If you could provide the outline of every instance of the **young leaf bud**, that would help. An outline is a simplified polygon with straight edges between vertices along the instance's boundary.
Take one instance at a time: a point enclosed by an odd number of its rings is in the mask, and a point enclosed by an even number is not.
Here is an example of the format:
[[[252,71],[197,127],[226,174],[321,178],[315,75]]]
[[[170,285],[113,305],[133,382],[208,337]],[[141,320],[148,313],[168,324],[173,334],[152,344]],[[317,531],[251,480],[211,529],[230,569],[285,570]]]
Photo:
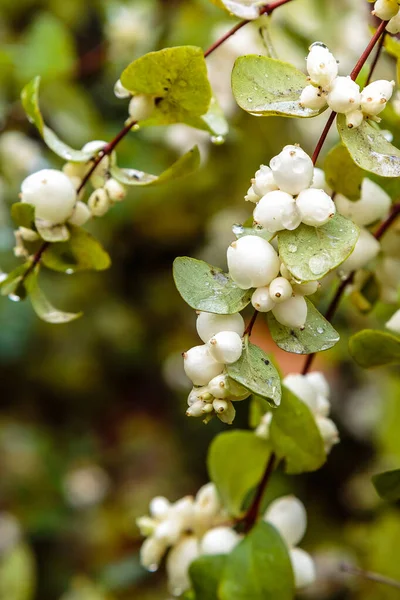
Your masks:
[[[297,199],[297,206],[300,213],[302,222],[310,226],[319,227],[328,222],[336,213],[336,207],[331,197],[322,190],[318,190],[314,188],[310,188],[300,193]]]
[[[279,274],[280,262],[277,254],[272,245],[260,237],[249,235],[240,238],[229,246],[227,253],[227,259],[230,275],[237,285],[242,289],[247,289],[266,286]]]
[[[209,340],[208,345],[211,356],[217,361],[226,364],[233,364],[240,358],[243,350],[242,339],[236,332],[228,331],[223,331],[218,333],[212,338]]]
[[[279,323],[288,327],[304,327],[307,317],[307,305],[303,296],[293,296],[293,297],[280,304],[276,304],[272,311],[273,314]]]
[[[309,187],[313,178],[314,167],[311,159],[299,146],[289,145],[284,147],[281,153],[273,158],[270,162],[270,166],[273,172],[274,179],[280,190],[292,195],[297,195],[303,190]]]
[[[336,112],[345,114],[350,113],[359,109],[361,100],[361,97],[359,85],[350,78],[350,76],[344,77],[337,77],[333,83],[327,98],[329,107]]]
[[[301,218],[295,200],[290,194],[278,190],[270,192],[261,198],[254,210],[253,217],[255,222],[271,232],[276,232],[285,229],[294,230],[301,224]]]
[[[203,386],[207,385],[211,379],[222,373],[224,366],[223,364],[216,361],[211,355],[207,346],[205,345],[199,345],[191,349],[183,354],[184,362],[184,369],[186,374],[192,381],[194,385]]]
[[[22,183],[21,188],[21,201],[25,203],[32,204],[35,208],[35,217],[53,224],[60,224],[65,222],[72,214],[76,200],[76,190],[68,177],[61,171],[53,169],[44,169],[28,176]]]
[[[296,546],[301,540],[305,533],[307,525],[307,514],[304,505],[299,499],[292,495],[276,499],[269,506],[263,517],[264,521],[271,523],[277,529],[288,546]]]
[[[88,200],[88,206],[92,215],[98,217],[104,216],[110,208],[110,200],[108,195],[104,188],[100,188],[93,191]]]
[[[234,331],[241,337],[243,336],[245,329],[245,323],[240,313],[237,313],[229,315],[222,315],[204,312],[200,312],[197,318],[196,325],[197,331],[199,336],[206,344],[213,336],[222,331]]]
[[[278,303],[283,302],[291,298],[293,294],[293,290],[291,285],[287,279],[283,277],[276,277],[270,284],[269,289],[269,293],[273,302]]]

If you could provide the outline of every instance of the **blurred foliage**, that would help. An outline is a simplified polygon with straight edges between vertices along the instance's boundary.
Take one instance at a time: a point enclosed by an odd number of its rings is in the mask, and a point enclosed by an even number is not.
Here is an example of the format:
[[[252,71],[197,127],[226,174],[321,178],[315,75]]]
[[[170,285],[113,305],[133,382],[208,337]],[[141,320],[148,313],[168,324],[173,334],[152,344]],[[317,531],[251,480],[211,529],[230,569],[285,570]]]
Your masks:
[[[214,421],[205,427],[184,417],[186,382],[181,371],[180,352],[195,342],[194,316],[175,290],[170,268],[176,255],[193,255],[223,267],[231,223],[244,221],[251,211],[242,203],[251,175],[286,143],[298,142],[311,152],[327,117],[300,121],[279,118],[255,119],[235,107],[228,85],[234,57],[264,47],[256,27],[249,25],[208,62],[215,93],[231,124],[225,145],[211,144],[209,134],[184,126],[158,127],[132,133],[118,148],[119,165],[160,173],[197,142],[201,147],[203,162],[199,172],[159,188],[130,189],[128,199],[90,227],[112,257],[112,267],[103,273],[47,274],[42,285],[54,304],[84,310],[84,318],[59,328],[38,321],[27,303],[0,302],[0,372],[1,390],[0,439],[0,515],[14,515],[21,530],[15,532],[7,518],[0,520],[0,600],[94,600],[167,599],[163,576],[146,574],[138,562],[140,539],[134,518],[147,512],[148,499],[159,493],[174,499],[197,490],[206,479],[205,458],[210,439],[227,426]],[[126,118],[126,102],[114,98],[113,85],[127,64],[147,52],[173,45],[209,46],[230,21],[228,15],[206,0],[90,0],[0,0],[0,265],[7,272],[15,266],[10,206],[17,198],[20,182],[28,173],[46,166],[60,167],[61,161],[47,150],[26,119],[18,99],[21,87],[37,74],[43,78],[41,104],[45,120],[67,142],[77,149],[91,139],[112,139]],[[322,470],[299,479],[278,474],[268,491],[268,499],[290,490],[300,495],[309,511],[308,549],[321,556],[324,587],[315,590],[314,598],[390,600],[398,597],[396,590],[339,576],[335,551],[370,569],[399,579],[400,512],[380,501],[370,480],[370,474],[400,466],[400,383],[398,370],[367,373],[349,361],[347,350],[348,337],[362,327],[375,327],[389,315],[379,303],[368,316],[361,315],[346,301],[334,324],[342,336],[339,344],[320,358],[319,366],[327,372],[335,391],[334,412],[343,438]],[[302,69],[307,46],[321,37],[340,58],[343,72],[350,70],[368,40],[368,3],[358,0],[299,0],[275,13],[267,32],[278,57]],[[283,372],[299,370],[299,358],[277,350],[262,326],[255,329],[256,342],[275,355]],[[384,125],[392,131],[395,143],[400,143],[400,122],[394,109]],[[377,72],[392,79],[396,59],[385,54]],[[248,403],[240,403],[236,426],[246,428]],[[319,294],[319,306],[325,308],[329,294],[328,286]],[[338,142],[337,134],[331,134],[325,153]]]

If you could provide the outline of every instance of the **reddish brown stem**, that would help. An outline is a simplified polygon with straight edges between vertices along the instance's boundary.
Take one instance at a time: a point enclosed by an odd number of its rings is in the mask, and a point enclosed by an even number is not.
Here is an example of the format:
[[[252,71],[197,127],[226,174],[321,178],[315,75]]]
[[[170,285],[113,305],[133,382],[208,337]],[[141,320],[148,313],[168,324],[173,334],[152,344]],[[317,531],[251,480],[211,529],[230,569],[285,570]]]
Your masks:
[[[273,452],[269,458],[265,469],[263,477],[258,487],[254,498],[249,509],[248,510],[244,519],[245,529],[245,533],[251,530],[257,520],[261,505],[262,501],[266,488],[274,470],[276,461],[276,456]]]
[[[244,336],[248,335],[250,337],[255,323],[259,314],[257,310],[255,310],[247,327],[244,333]]]
[[[332,111],[321,135],[318,141],[312,157],[312,161],[315,166],[318,159],[319,155],[326,140],[328,134],[335,119],[337,113]]]
[[[400,590],[400,581],[398,581],[380,574],[373,572],[364,570],[355,566],[346,564],[342,564],[340,567],[341,570],[348,573],[359,576],[370,581],[387,585]]]
[[[237,24],[223,36],[215,42],[205,51],[204,56],[206,58],[225,42],[228,39],[234,35],[234,34],[251,21],[249,20],[242,20]],[[260,9],[260,16],[266,14],[270,14],[277,8],[293,0],[276,0],[275,2],[267,3],[264,7]]]
[[[376,53],[369,72],[365,85],[366,87],[371,81],[371,79],[379,60],[383,47],[386,35],[386,29],[381,36],[379,42]]]

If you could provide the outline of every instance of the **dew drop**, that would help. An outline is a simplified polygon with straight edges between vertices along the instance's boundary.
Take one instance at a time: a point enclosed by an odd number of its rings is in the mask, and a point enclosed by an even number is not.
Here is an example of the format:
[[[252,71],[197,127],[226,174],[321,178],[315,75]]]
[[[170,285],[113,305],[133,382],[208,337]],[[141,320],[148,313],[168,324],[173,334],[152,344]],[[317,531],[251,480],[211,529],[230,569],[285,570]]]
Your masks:
[[[20,296],[19,296],[16,294],[9,294],[8,298],[12,301],[15,302],[19,302],[21,300]]]
[[[0,273],[0,283],[4,281],[7,277],[8,275],[5,273]]]
[[[70,275],[74,273],[74,269],[70,268],[69,268],[65,270],[66,274]]]
[[[247,100],[249,103],[252,103],[253,99],[250,97],[248,97]]]
[[[309,267],[313,274],[318,275],[329,269],[330,263],[330,259],[329,254],[325,252],[320,253],[315,255],[309,260]]]
[[[232,227],[232,231],[235,236],[239,237],[244,234],[244,229],[243,225],[238,224],[234,224]]]
[[[217,135],[219,136],[212,136],[211,138],[211,142],[215,145],[221,145],[225,143],[225,138],[221,135]]]
[[[319,327],[318,326],[317,331],[319,334],[323,334],[324,333],[324,329],[321,327]]]
[[[297,251],[297,246],[293,244],[289,244],[288,247],[288,251],[292,253],[296,253]]]

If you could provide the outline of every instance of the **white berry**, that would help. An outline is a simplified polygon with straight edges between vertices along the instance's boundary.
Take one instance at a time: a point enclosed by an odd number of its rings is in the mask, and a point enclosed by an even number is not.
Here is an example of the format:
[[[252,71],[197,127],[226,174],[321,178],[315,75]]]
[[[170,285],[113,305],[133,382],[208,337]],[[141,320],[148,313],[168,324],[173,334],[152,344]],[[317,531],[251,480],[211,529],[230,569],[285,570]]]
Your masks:
[[[260,287],[255,290],[252,296],[251,302],[254,308],[260,312],[268,312],[274,308],[275,304],[270,295],[269,291],[269,287]]]
[[[314,188],[310,188],[300,193],[297,199],[297,206],[301,215],[302,222],[308,225],[318,227],[323,225],[326,223],[335,215],[336,211],[335,205],[331,198],[323,189],[319,190]]]
[[[201,554],[209,555],[224,554],[229,554],[241,540],[241,536],[229,527],[220,526],[210,530],[205,534],[201,541],[200,548]]]
[[[338,72],[338,66],[336,60],[327,47],[319,43],[315,43],[310,48],[310,50],[306,60],[307,64],[307,70],[312,81],[316,84],[325,88],[331,85],[331,84],[337,76]]]
[[[289,374],[283,379],[284,386],[288,389],[303,402],[307,405],[314,414],[316,414],[318,406],[318,395],[316,390],[308,378],[300,374]]]
[[[339,433],[337,428],[335,424],[331,419],[321,416],[317,416],[316,421],[317,426],[319,430],[324,443],[326,453],[329,453],[333,445],[337,444],[339,441]]]
[[[35,217],[49,222],[52,224],[60,224],[65,222],[72,214],[76,200],[76,190],[68,177],[62,171],[51,169],[44,169],[29,176],[22,182],[21,189],[21,201],[35,206]]]
[[[302,91],[299,102],[302,107],[307,108],[314,110],[319,110],[326,106],[327,100],[326,95],[322,93],[321,89],[312,85],[307,85]]]
[[[128,98],[132,95],[131,94],[122,84],[120,80],[118,79],[115,84],[114,87],[114,93],[117,98],[122,99]]]
[[[292,195],[296,195],[305,189],[309,187],[312,181],[314,168],[311,158],[298,146],[288,145],[283,148],[282,152],[271,160],[270,164],[276,184],[278,185],[279,189]]]
[[[253,188],[253,186],[252,186],[248,189],[247,193],[244,198],[247,202],[257,203],[259,201],[260,197],[260,196],[256,194]]]
[[[270,284],[269,289],[269,293],[272,300],[276,303],[283,302],[292,297],[293,291],[292,287],[290,283],[286,278],[282,277],[276,277]]]
[[[359,85],[350,78],[350,76],[345,77],[337,77],[333,83],[327,98],[329,107],[336,112],[346,114],[354,111],[358,109],[360,105],[361,97]]]
[[[301,540],[305,533],[307,525],[307,514],[304,505],[299,499],[294,496],[285,496],[273,501],[269,506],[263,517],[265,521],[271,523],[279,532],[285,541],[289,546],[296,546]]]
[[[392,34],[396,34],[400,32],[400,10],[395,16],[390,19],[386,27],[387,31]]]
[[[294,284],[292,285],[293,291],[296,295],[300,295],[305,296],[313,295],[318,289],[320,287],[320,283],[317,281],[313,281],[308,283],[300,284]]]
[[[110,200],[108,195],[104,188],[99,188],[92,192],[88,200],[88,206],[92,215],[99,217],[104,216],[110,208]]]
[[[370,232],[366,228],[361,228],[359,237],[353,250],[349,257],[339,267],[340,271],[345,274],[363,267],[377,256],[380,251],[380,244]]]
[[[108,155],[103,157],[101,161],[95,169],[93,173],[90,178],[90,182],[95,188],[99,188],[104,186],[107,177],[108,171],[110,164],[110,158]],[[82,151],[87,153],[94,157],[96,157],[102,149],[103,150],[107,145],[107,142],[100,140],[94,140],[89,142],[83,146]]]
[[[287,327],[304,327],[307,317],[307,305],[303,296],[294,296],[284,302],[276,305],[272,310],[272,312],[278,322]]]
[[[359,200],[355,201],[351,201],[341,194],[337,194],[335,198],[335,202],[338,212],[344,216],[350,219],[359,226],[367,226],[387,217],[392,203],[390,197],[378,184],[367,178],[364,178],[361,187],[361,196]]]
[[[390,319],[386,322],[385,327],[391,331],[395,333],[396,333],[400,334],[400,309],[394,313]]]
[[[252,181],[252,187],[255,194],[261,197],[270,192],[278,189],[272,171],[269,167],[265,165],[261,165],[259,170],[256,172],[255,177]]]
[[[216,334],[208,343],[210,353],[216,361],[226,364],[232,364],[239,360],[243,349],[241,337],[236,332],[228,331],[223,331]]]
[[[133,96],[129,104],[129,112],[130,116],[134,121],[139,122],[147,119],[151,116],[153,112],[155,107],[154,98],[148,95],[144,94],[140,94]]]
[[[397,0],[376,0],[374,7],[373,14],[379,18],[383,20],[389,20],[395,16],[398,12],[399,8]]]
[[[90,219],[92,214],[87,204],[80,201],[76,202],[76,203],[71,216],[68,220],[69,223],[76,226],[82,226]]]
[[[315,565],[311,556],[303,550],[299,548],[293,548],[289,550],[290,558],[294,575],[296,590],[310,585],[316,581],[316,574]]]
[[[109,178],[105,183],[104,188],[108,194],[111,200],[117,202],[122,201],[126,196],[126,190],[124,186],[120,182],[113,178]]]
[[[184,362],[184,369],[186,374],[193,383],[195,385],[202,386],[207,385],[212,378],[222,373],[224,366],[223,364],[216,361],[211,355],[207,346],[205,345],[199,345],[191,349],[183,354]]]
[[[237,285],[242,289],[247,289],[266,286],[279,274],[280,262],[277,254],[272,245],[260,237],[248,235],[240,238],[229,246],[227,253],[227,259],[230,275]]]
[[[360,110],[356,110],[346,114],[346,123],[348,128],[350,129],[359,127],[362,123],[364,119],[364,115],[362,111]]]
[[[293,196],[283,191],[278,190],[270,192],[263,196],[256,206],[253,215],[254,221],[272,233],[285,229],[293,230],[297,228],[301,222],[301,218],[295,202]]]
[[[378,80],[370,84],[363,89],[361,93],[361,107],[364,113],[375,116],[383,111],[387,102],[391,97],[393,93],[395,82],[386,80]]]
[[[242,316],[239,312],[232,315],[215,315],[214,313],[200,312],[197,318],[196,325],[197,332],[204,343],[208,342],[215,334],[221,331],[234,331],[241,337],[243,336],[245,328],[246,327]]]

